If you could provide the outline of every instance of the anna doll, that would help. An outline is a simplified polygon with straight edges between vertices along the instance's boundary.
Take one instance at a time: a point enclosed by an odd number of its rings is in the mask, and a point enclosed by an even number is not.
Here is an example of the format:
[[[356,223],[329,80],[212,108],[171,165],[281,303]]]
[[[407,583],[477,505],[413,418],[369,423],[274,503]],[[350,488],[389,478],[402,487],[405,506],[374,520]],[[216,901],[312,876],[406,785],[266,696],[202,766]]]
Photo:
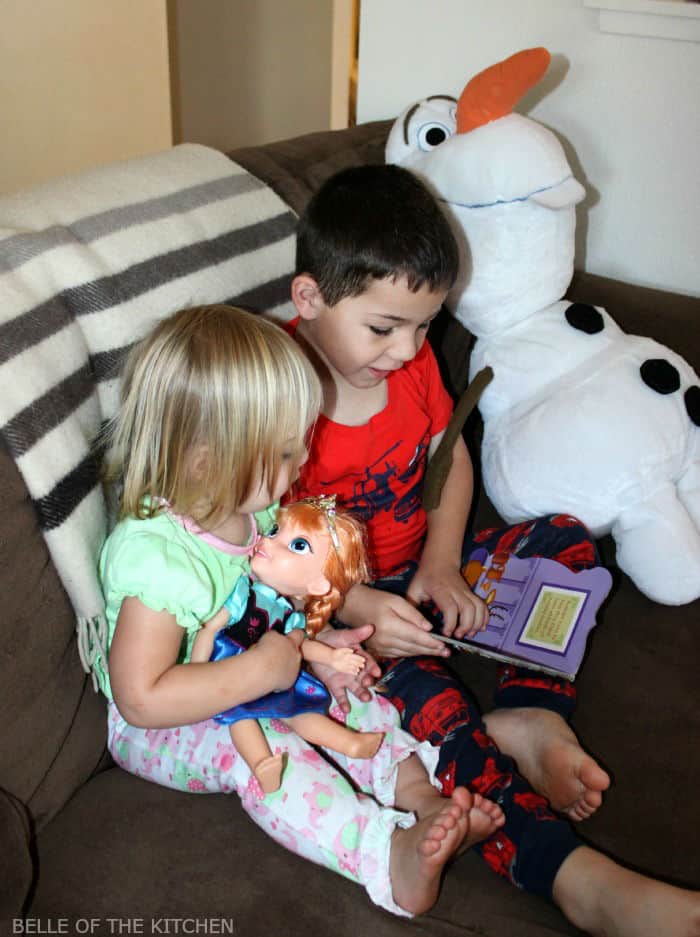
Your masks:
[[[299,650],[305,661],[323,663],[345,673],[358,673],[364,668],[364,657],[350,648],[334,648],[314,639],[342,604],[351,586],[369,579],[362,525],[348,512],[336,512],[334,496],[294,502],[280,509],[277,523],[256,545],[250,562],[253,577],[241,576],[220,612],[207,622],[195,640],[191,660],[216,660],[246,651],[271,628],[288,635],[300,628],[305,633]],[[358,733],[327,716],[330,694],[319,680],[303,668],[293,687],[234,707],[214,717],[216,721],[229,724],[232,741],[251,769],[266,794],[279,789],[284,765],[282,754],[272,754],[258,718],[279,718],[307,741],[358,758],[371,758],[384,740],[381,733]]]

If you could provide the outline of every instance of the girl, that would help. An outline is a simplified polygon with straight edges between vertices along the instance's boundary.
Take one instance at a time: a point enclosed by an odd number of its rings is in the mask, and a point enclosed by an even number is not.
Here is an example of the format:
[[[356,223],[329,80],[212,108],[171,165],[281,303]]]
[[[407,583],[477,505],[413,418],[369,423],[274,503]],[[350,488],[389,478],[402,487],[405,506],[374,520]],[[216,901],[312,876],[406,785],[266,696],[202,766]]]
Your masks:
[[[122,484],[120,519],[101,552],[100,567],[108,624],[107,653],[96,669],[101,687],[109,701],[109,749],[125,769],[172,788],[200,792],[237,792],[253,820],[285,846],[364,885],[373,901],[400,915],[424,913],[437,899],[441,872],[451,855],[491,833],[503,820],[500,808],[460,787],[444,799],[430,781],[437,754],[430,745],[417,743],[399,729],[397,712],[377,695],[352,715],[364,728],[384,734],[384,740],[373,759],[336,758],[361,793],[357,793],[339,769],[275,720],[264,720],[264,730],[275,752],[286,752],[289,767],[280,793],[265,796],[230,740],[228,728],[210,719],[215,713],[292,685],[300,668],[299,639],[269,631],[245,653],[215,661],[191,662],[192,645],[199,628],[217,612],[247,566],[259,530],[268,530],[274,518],[274,505],[293,479],[306,456],[305,439],[320,407],[320,386],[304,355],[277,325],[225,305],[187,309],[160,323],[132,352],[126,368],[120,412],[108,433],[107,477]],[[356,847],[346,848],[345,829],[361,830]],[[368,636],[366,632],[337,642],[349,645]]]

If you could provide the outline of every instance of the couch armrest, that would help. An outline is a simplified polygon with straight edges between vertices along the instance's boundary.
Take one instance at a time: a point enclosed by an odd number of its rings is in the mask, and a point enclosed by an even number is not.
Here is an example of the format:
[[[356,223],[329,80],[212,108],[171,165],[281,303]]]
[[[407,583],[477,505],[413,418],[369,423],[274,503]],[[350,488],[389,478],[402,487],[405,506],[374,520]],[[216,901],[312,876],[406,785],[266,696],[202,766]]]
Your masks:
[[[0,855],[0,880],[2,884],[0,891],[0,922],[3,924],[21,916],[32,885],[34,873],[31,846],[31,829],[27,812],[19,801],[0,787],[0,841],[3,845]]]

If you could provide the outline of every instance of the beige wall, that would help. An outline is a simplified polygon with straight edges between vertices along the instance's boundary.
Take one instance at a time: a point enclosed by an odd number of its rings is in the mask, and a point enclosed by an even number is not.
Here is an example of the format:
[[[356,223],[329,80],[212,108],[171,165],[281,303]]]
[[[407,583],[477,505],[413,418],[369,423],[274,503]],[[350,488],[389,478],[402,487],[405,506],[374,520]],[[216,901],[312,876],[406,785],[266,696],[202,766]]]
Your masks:
[[[165,0],[0,0],[0,95],[3,135],[0,151],[0,192],[6,193],[69,171],[164,149],[172,143],[166,9]]]
[[[238,146],[258,144],[330,127],[333,100],[337,111],[337,94],[334,99],[333,48],[343,44],[337,35],[350,20],[351,0],[170,0],[171,40],[174,81],[176,140],[202,143],[225,150]]]

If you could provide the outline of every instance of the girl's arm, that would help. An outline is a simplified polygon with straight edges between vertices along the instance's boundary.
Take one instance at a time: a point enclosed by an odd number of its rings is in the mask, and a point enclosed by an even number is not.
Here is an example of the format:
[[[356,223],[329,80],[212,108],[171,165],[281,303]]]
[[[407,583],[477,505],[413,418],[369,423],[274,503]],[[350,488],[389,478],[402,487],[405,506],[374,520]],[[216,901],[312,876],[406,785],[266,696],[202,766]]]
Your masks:
[[[238,656],[213,662],[177,664],[184,631],[169,612],[153,611],[133,596],[123,601],[109,655],[109,673],[115,701],[124,719],[137,728],[166,728],[200,722],[239,703],[250,701],[273,690],[288,689],[297,677],[300,665],[299,643],[303,640],[303,633],[286,637],[270,631],[251,649]]]

